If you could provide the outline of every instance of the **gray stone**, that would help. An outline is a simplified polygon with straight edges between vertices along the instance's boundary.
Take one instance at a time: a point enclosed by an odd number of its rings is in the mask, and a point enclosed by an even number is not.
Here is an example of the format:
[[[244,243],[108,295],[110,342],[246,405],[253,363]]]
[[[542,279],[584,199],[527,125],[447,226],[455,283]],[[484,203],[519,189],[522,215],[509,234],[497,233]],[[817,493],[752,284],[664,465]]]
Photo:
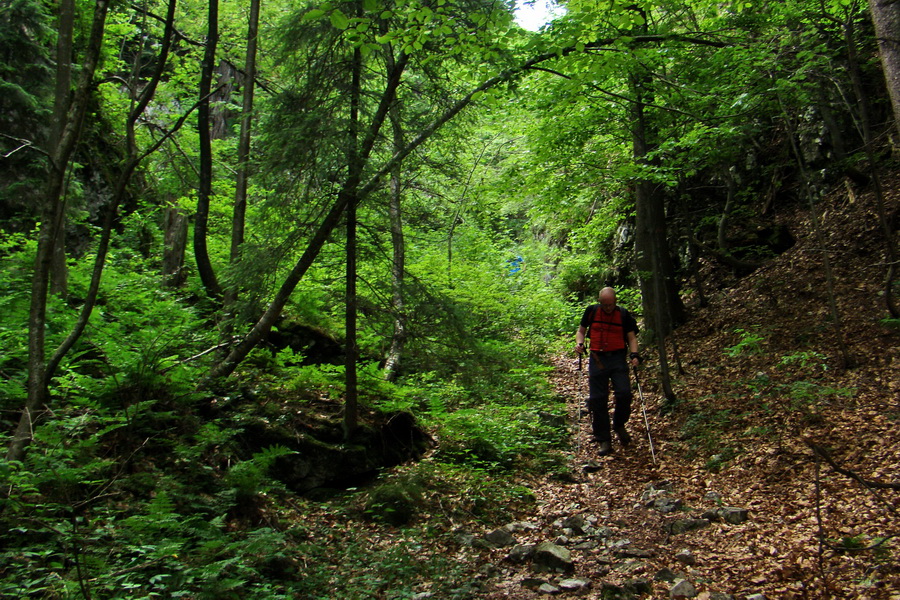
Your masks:
[[[673,571],[667,567],[661,569],[654,575],[654,579],[658,581],[662,581],[671,583],[683,576],[681,576]]]
[[[703,512],[701,516],[702,519],[705,519],[711,522],[717,522],[721,519],[717,508],[716,509],[708,510]]]
[[[559,588],[565,591],[570,592],[581,593],[585,592],[590,588],[591,584],[589,580],[582,578],[572,578],[568,579],[565,579],[559,582]]]
[[[580,515],[573,515],[563,520],[561,524],[562,528],[568,529],[577,534],[583,534],[588,524],[585,518]]]
[[[537,590],[538,593],[547,594],[551,594],[551,595],[560,593],[561,590],[555,586],[549,583],[543,583]]]
[[[433,592],[422,592],[415,594],[412,598],[412,600],[426,600],[433,597],[434,596]]]
[[[626,558],[651,558],[655,556],[655,554],[652,550],[637,548],[629,548],[625,547],[613,552],[617,557]]]
[[[675,535],[707,527],[710,525],[710,520],[702,518],[700,519],[691,518],[675,520],[669,524],[669,530],[672,535]]]
[[[627,590],[639,597],[644,595],[651,594],[653,591],[651,583],[645,578],[636,578],[625,582],[623,587]]]
[[[593,550],[599,547],[599,542],[591,540],[587,540],[577,544],[572,547],[576,550],[585,551],[589,550]]]
[[[734,600],[734,596],[725,593],[719,592],[711,592],[708,597],[708,600]]]
[[[682,508],[683,504],[681,500],[668,497],[660,497],[651,501],[648,506],[657,511],[663,513],[669,513],[674,512]]]
[[[525,531],[535,531],[539,529],[539,528],[536,524],[528,522],[515,522],[507,524],[503,528],[512,533],[519,533]]]
[[[510,546],[516,543],[515,539],[509,531],[505,528],[499,528],[484,535],[483,540],[495,548]]]
[[[542,585],[547,583],[547,581],[543,579],[530,577],[526,577],[521,581],[521,585],[526,588],[536,590]]]
[[[507,556],[508,560],[514,563],[523,563],[530,559],[534,556],[536,545],[532,544],[517,544],[512,548]]]
[[[719,508],[717,513],[725,522],[736,525],[747,521],[748,517],[748,510],[744,508],[732,507]]]
[[[695,598],[698,594],[695,586],[688,580],[683,579],[677,581],[674,586],[670,590],[669,595],[671,599],[690,598]]]
[[[696,558],[690,551],[686,549],[682,549],[675,554],[675,559],[681,563],[688,566],[692,566],[696,564]]]
[[[541,542],[535,550],[533,563],[536,570],[542,571],[571,572],[574,568],[574,564],[569,550],[550,542]]]
[[[746,597],[746,600],[766,600],[766,596],[763,593],[760,593],[756,594],[750,595]]]
[[[613,532],[611,528],[605,526],[601,526],[596,528],[593,532],[593,536],[597,538],[602,539],[608,538],[612,536]]]
[[[712,502],[717,504],[721,502],[721,496],[718,492],[710,491],[705,494],[704,499],[709,502]]]

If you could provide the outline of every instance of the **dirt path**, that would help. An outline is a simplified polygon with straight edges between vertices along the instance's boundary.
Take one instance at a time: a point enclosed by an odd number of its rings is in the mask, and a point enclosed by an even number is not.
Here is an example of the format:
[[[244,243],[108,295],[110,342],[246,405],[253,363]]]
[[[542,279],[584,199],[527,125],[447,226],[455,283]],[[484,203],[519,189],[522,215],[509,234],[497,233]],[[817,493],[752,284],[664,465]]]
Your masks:
[[[537,499],[534,512],[527,520],[537,528],[517,535],[518,544],[556,543],[570,551],[575,570],[567,574],[535,574],[531,563],[513,564],[508,557],[509,548],[494,550],[495,563],[500,565],[493,589],[484,597],[526,599],[548,596],[535,588],[545,582],[557,588],[564,579],[584,579],[589,586],[577,592],[560,589],[558,594],[594,598],[669,598],[678,579],[688,580],[699,598],[768,598],[811,598],[900,599],[900,575],[889,542],[883,551],[840,552],[819,543],[822,531],[833,544],[841,535],[860,534],[860,546],[876,541],[898,523],[876,497],[814,461],[801,440],[775,436],[771,443],[747,445],[720,470],[705,468],[704,458],[688,458],[675,418],[660,416],[657,395],[642,382],[658,462],[653,465],[637,395],[629,428],[634,442],[627,450],[616,445],[614,455],[597,459],[587,415],[578,421],[578,448],[572,452],[569,475],[551,476],[529,483]],[[581,404],[576,360],[560,358],[552,380],[559,394],[567,398],[570,419]],[[589,522],[585,532],[563,529],[561,520],[579,515]],[[855,415],[860,427],[879,419],[886,429],[889,425],[877,410]],[[742,508],[731,516],[747,514],[744,522],[722,520],[722,508]],[[699,527],[680,534],[671,531],[685,523]],[[585,463],[596,467],[585,472]]]

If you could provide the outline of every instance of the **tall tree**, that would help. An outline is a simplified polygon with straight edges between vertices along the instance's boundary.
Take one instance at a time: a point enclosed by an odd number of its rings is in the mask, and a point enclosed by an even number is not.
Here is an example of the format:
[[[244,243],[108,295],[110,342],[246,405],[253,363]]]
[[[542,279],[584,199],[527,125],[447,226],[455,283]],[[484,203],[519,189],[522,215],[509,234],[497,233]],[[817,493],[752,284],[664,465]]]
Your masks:
[[[200,76],[199,91],[200,106],[198,111],[199,161],[199,184],[193,237],[195,259],[199,275],[208,295],[218,299],[222,294],[209,254],[207,241],[209,212],[212,193],[213,167],[210,122],[210,99],[212,92],[212,82],[216,65],[216,52],[219,35],[219,0],[208,0],[207,35]]]
[[[81,63],[81,70],[57,141],[49,154],[49,169],[45,193],[40,208],[42,217],[31,287],[29,319],[28,393],[21,418],[11,441],[7,456],[9,460],[21,460],[25,448],[30,441],[35,413],[46,400],[46,359],[45,352],[46,320],[49,280],[55,242],[64,223],[65,213],[64,186],[72,155],[81,135],[81,128],[94,84],[94,74],[100,59],[106,19],[109,4],[107,0],[95,0],[90,32]]]
[[[898,133],[900,133],[900,4],[895,0],[868,0],[872,19],[875,27],[881,61],[894,115],[894,122]]]

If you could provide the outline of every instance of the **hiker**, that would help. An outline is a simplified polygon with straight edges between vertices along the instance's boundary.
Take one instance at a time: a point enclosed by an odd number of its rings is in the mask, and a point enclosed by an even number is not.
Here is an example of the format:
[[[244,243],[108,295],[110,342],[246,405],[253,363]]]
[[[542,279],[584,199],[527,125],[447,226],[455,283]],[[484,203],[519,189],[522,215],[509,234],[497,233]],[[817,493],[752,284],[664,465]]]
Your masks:
[[[637,333],[638,329],[636,321],[626,309],[616,305],[616,291],[610,287],[604,287],[599,294],[599,304],[590,305],[585,311],[576,334],[576,352],[580,355],[586,350],[585,337],[589,338],[589,388],[588,409],[591,413],[593,435],[599,444],[598,455],[605,456],[612,452],[612,440],[608,407],[609,383],[612,382],[615,404],[612,427],[623,447],[628,445],[631,439],[625,427],[631,413],[632,395],[629,374],[629,365],[637,367],[641,360],[638,351]]]

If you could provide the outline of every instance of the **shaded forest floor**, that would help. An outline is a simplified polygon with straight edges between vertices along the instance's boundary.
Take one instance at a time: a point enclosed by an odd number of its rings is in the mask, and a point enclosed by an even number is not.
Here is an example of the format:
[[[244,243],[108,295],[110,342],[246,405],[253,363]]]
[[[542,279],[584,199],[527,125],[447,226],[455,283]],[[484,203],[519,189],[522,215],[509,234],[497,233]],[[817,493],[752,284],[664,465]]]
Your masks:
[[[531,484],[538,499],[533,517],[544,537],[558,534],[551,524],[576,513],[609,527],[603,544],[572,551],[575,577],[587,578],[593,584],[586,598],[614,597],[615,587],[602,591],[602,581],[620,585],[639,576],[651,581],[653,598],[669,598],[673,575],[691,581],[703,598],[717,591],[741,598],[763,593],[766,598],[900,598],[900,472],[900,353],[897,330],[880,321],[887,316],[881,291],[885,271],[883,241],[871,196],[849,197],[844,192],[823,203],[831,208],[822,215],[836,280],[838,305],[851,366],[844,369],[837,339],[830,321],[825,275],[805,210],[786,218],[798,244],[749,276],[731,280],[711,266],[706,278],[717,283],[706,308],[692,307],[690,321],[677,329],[669,345],[676,400],[667,404],[654,384],[657,361],[650,359],[642,369],[642,384],[657,460],[653,465],[637,395],[629,427],[635,443],[597,460],[587,415],[578,422],[571,483],[548,480]],[[724,506],[747,509],[748,520],[738,524],[719,522],[686,533],[670,534],[672,523]],[[571,416],[582,404],[575,359],[560,356],[555,362],[554,385],[568,401]],[[523,589],[527,569],[507,569],[505,582],[489,597],[534,598],[541,594]],[[653,503],[653,490],[671,489],[661,495],[681,502],[677,511],[660,512],[672,503]],[[897,213],[897,189],[888,191],[890,209]]]
[[[494,494],[490,471],[475,479],[445,471],[424,483],[422,506],[412,528],[399,528],[360,519],[365,493],[345,504],[302,501],[296,511],[323,552],[323,582],[372,577],[382,582],[383,598],[394,598],[401,585],[417,598],[546,598],[551,585],[560,596],[626,600],[643,588],[643,597],[670,598],[678,579],[690,581],[699,598],[810,599],[838,598],[900,600],[900,431],[900,331],[888,326],[882,293],[885,270],[884,243],[871,195],[852,196],[842,191],[821,204],[829,208],[821,216],[832,260],[849,369],[845,366],[832,323],[822,259],[804,207],[778,216],[798,241],[792,248],[749,275],[737,277],[711,262],[703,266],[708,305],[700,308],[696,294],[688,298],[690,319],[668,340],[676,401],[665,403],[655,381],[658,364],[651,347],[643,349],[642,386],[657,461],[652,460],[638,396],[630,423],[633,445],[598,460],[586,416],[575,421],[588,384],[581,385],[573,354],[555,357],[550,380],[569,416],[573,444],[556,465],[504,475],[504,489],[510,489],[510,478],[523,490],[519,499]],[[573,567],[569,573],[540,573],[520,551],[540,542],[553,542],[570,551]],[[411,481],[432,467],[427,460],[385,472],[382,481]],[[702,520],[724,506],[746,510],[746,521]],[[889,212],[900,215],[900,181],[888,186]],[[356,555],[365,569],[348,573],[336,558]],[[392,562],[397,579],[389,581],[372,558]],[[505,525],[512,537],[495,544],[483,541]],[[679,533],[672,529],[682,522],[699,528]],[[304,557],[303,573],[315,572]]]

